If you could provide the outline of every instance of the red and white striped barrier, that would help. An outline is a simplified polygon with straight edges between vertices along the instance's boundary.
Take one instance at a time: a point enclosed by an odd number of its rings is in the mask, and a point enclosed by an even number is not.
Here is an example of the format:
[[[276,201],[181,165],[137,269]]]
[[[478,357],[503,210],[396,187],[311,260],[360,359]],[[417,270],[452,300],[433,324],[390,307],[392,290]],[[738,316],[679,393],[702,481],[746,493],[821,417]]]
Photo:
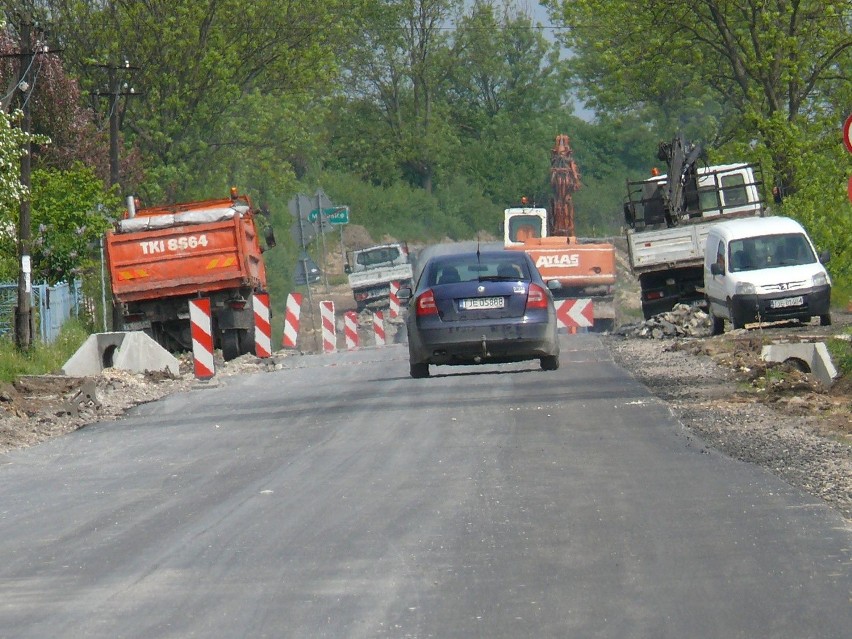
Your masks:
[[[299,332],[301,306],[303,297],[301,293],[290,293],[287,299],[285,315],[284,330],[282,341],[282,346],[286,348],[295,348],[297,344]]]
[[[358,314],[354,311],[347,311],[344,315],[344,333],[346,346],[347,350],[356,350],[359,346],[358,323]]]
[[[400,288],[400,284],[397,280],[390,283],[389,301],[390,303],[390,318],[395,318],[399,316],[400,308],[400,302],[398,294]]]
[[[333,301],[320,301],[320,313],[322,328],[323,351],[327,353],[331,353],[336,351],[336,333],[334,305]]]
[[[213,343],[210,299],[204,298],[189,300],[189,305],[195,377],[199,379],[208,379],[213,377],[215,373],[213,354]]]
[[[554,302],[557,319],[557,324],[559,328],[567,328],[570,330],[592,327],[594,323],[594,309],[592,300],[588,298],[582,299],[571,299],[557,300]]]
[[[253,307],[255,331],[255,353],[258,358],[268,358],[272,356],[269,296],[267,293],[255,293],[253,296]]]
[[[376,346],[384,346],[386,342],[383,314],[380,310],[373,314],[373,328],[375,343]]]

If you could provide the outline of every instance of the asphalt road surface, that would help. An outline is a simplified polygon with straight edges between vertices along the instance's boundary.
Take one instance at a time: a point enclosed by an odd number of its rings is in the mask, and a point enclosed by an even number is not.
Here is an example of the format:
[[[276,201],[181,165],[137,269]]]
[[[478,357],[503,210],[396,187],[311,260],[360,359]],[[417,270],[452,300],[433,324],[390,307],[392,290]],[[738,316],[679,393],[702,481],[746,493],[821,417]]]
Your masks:
[[[852,532],[835,512],[755,466],[730,460],[688,435],[663,405],[614,363],[595,336],[563,336],[562,369],[543,373],[536,364],[434,369],[432,379],[410,380],[405,346],[285,359],[286,371],[225,379],[219,384],[136,408],[125,420],[96,425],[39,446],[0,457],[0,637],[151,638],[219,637],[654,638],[846,638],[852,627]]]

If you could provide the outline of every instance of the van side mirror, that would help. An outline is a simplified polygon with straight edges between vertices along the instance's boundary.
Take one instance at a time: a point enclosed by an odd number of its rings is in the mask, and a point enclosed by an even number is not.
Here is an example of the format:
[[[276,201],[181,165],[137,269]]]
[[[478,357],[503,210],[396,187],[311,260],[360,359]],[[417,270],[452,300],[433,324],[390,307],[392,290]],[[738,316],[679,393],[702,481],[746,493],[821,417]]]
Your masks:
[[[725,275],[724,267],[715,262],[710,265],[710,271],[712,275]]]
[[[819,254],[819,261],[823,264],[828,263],[830,260],[830,251],[826,250]]]
[[[412,296],[412,288],[405,286],[407,287],[400,287],[397,293],[397,297],[401,303],[405,303],[407,304],[410,300]]]
[[[351,274],[352,272],[352,268],[350,264],[348,263],[347,262],[344,266],[344,272],[347,274]]]

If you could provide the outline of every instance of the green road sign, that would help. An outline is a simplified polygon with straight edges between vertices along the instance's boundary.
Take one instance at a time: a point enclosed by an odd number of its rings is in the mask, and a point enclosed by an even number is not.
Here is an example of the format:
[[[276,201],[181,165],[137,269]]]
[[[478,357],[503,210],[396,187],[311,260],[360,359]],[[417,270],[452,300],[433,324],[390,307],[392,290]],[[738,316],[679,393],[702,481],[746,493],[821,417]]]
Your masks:
[[[336,207],[325,208],[322,210],[322,214],[326,222],[338,225],[347,224],[349,221],[349,206],[334,206]],[[319,215],[319,209],[312,209],[308,215],[308,220],[311,222],[315,222]]]

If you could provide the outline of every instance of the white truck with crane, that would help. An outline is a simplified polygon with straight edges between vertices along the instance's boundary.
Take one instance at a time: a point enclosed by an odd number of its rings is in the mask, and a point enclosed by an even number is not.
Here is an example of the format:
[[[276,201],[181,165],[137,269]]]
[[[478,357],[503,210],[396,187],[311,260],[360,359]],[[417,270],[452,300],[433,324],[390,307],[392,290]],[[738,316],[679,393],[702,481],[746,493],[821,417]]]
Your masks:
[[[701,146],[688,144],[679,133],[670,143],[662,142],[659,147],[658,159],[667,163],[668,172],[644,180],[627,182],[627,196],[624,206],[628,252],[631,271],[639,279],[643,315],[646,319],[669,310],[679,303],[705,307],[703,262],[707,235],[713,223],[729,219],[764,215],[764,206],[762,173],[758,164],[736,163],[699,167],[698,162],[703,152]]]

